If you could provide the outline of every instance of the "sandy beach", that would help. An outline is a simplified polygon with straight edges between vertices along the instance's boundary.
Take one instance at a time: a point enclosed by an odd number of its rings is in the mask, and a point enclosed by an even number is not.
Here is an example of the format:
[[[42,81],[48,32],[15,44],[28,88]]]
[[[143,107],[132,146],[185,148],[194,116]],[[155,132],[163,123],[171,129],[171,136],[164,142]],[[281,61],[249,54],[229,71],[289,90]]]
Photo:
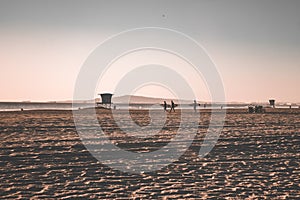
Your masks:
[[[104,165],[90,154],[81,141],[76,131],[73,119],[72,111],[53,110],[44,111],[0,112],[0,132],[1,136],[0,145],[0,199],[6,199],[10,198],[15,199],[29,198],[36,199],[46,198],[65,199],[75,198],[92,199],[133,199],[137,198],[146,199],[180,198],[203,199],[264,199],[300,199],[300,109],[269,109],[263,114],[248,114],[246,110],[240,109],[234,109],[227,112],[224,128],[214,149],[204,158],[199,158],[197,155],[208,126],[210,115],[209,109],[201,111],[197,136],[188,151],[176,162],[158,171],[140,174],[131,174],[118,171]],[[113,132],[111,140],[117,143],[119,147],[138,153],[156,150],[168,143],[173,136],[178,126],[180,111],[169,114],[167,124],[162,134],[147,141],[130,138],[118,133],[118,129],[112,119],[109,110],[97,110],[99,122],[109,131]],[[132,111],[132,116],[138,125],[146,125],[149,121],[148,111]]]

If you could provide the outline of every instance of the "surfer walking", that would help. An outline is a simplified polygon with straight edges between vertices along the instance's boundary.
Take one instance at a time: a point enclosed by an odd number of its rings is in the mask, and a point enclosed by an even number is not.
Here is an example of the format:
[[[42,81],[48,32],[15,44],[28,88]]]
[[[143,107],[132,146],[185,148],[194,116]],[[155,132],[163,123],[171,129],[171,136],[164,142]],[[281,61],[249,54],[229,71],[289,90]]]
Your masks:
[[[172,112],[172,109],[175,113],[175,104],[172,99],[171,104],[171,108],[170,112]]]
[[[163,105],[164,109],[165,113],[167,110],[167,104],[165,100]]]

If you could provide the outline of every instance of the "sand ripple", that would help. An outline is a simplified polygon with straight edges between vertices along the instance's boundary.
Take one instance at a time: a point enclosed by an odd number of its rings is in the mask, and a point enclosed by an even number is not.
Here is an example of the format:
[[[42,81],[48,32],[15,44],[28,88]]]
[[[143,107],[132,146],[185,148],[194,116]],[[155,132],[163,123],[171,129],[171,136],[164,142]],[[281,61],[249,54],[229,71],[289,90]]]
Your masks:
[[[71,111],[26,111],[1,113],[0,118],[0,197],[4,199],[11,198],[15,199],[28,198],[36,199],[47,198],[67,199],[71,198],[132,199],[139,198],[143,199],[176,198],[213,199],[217,198],[258,199],[264,198],[271,199],[300,199],[300,112],[278,114],[274,113],[259,114],[233,113],[227,114],[225,127],[215,148],[205,158],[199,159],[196,153],[201,146],[201,142],[208,125],[209,113],[202,113],[197,137],[192,146],[178,161],[157,172],[134,175],[110,169],[92,157],[82,144],[75,130]],[[114,142],[121,147],[131,151],[142,152],[154,151],[164,145],[173,137],[178,126],[179,114],[172,114],[161,135],[142,140],[126,137],[117,128],[110,117],[109,113],[103,113],[98,115]],[[136,113],[135,118],[142,125],[146,125],[149,121],[147,113]]]

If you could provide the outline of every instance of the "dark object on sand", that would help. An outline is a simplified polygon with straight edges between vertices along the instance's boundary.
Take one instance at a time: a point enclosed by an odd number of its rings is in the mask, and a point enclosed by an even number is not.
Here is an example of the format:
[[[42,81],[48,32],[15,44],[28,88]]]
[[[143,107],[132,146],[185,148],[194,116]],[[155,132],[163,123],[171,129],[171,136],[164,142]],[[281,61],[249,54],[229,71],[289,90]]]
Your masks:
[[[254,107],[252,106],[248,106],[248,112],[250,113],[254,113]]]
[[[252,105],[248,106],[248,112],[251,113],[263,113],[266,111],[262,108],[264,107],[260,105],[253,106]]]
[[[269,100],[270,107],[271,105],[274,109],[275,107],[275,101],[276,100],[273,99]]]
[[[256,106],[255,107],[255,113],[263,113],[264,111],[263,106],[259,105],[258,105]]]

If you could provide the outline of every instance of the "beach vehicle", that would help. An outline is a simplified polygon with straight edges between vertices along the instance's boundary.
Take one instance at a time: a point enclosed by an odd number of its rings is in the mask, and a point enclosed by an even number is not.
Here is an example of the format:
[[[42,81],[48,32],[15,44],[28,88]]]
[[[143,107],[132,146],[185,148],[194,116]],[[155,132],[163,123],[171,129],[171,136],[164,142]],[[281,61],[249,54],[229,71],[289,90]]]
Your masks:
[[[264,113],[265,111],[265,110],[262,105],[254,105],[256,106],[252,105],[249,105],[248,108],[248,112],[251,113]]]

